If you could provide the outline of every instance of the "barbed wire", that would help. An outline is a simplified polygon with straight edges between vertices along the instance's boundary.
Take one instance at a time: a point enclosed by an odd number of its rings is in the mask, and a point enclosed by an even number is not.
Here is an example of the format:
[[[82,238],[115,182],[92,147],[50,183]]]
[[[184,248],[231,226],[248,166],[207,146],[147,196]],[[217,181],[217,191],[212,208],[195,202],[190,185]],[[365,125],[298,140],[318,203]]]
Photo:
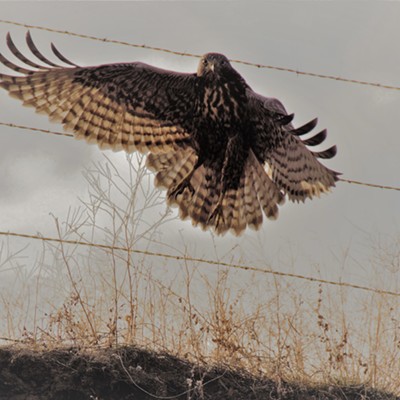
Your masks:
[[[26,130],[30,130],[42,133],[59,135],[73,138],[75,136],[74,135],[69,133],[63,132],[54,131],[45,129],[36,128],[28,126],[11,123],[8,123],[0,122],[0,126],[4,126],[21,129]]]
[[[160,47],[152,46],[144,44],[138,44],[114,39],[102,38],[90,35],[77,33],[69,31],[22,23],[14,21],[0,19],[0,23],[23,27],[30,29],[34,29],[61,34],[97,41],[122,45],[132,47],[167,53],[182,56],[195,58],[199,58],[203,55],[192,53],[178,51]],[[230,61],[235,63],[254,67],[262,69],[268,69],[292,73],[299,75],[314,77],[342,82],[369,86],[400,91],[400,87],[396,86],[361,80],[340,77],[336,76],[298,70],[290,68],[256,63],[235,59],[230,59]]]
[[[35,131],[42,133],[60,135],[73,138],[74,136],[73,134],[62,132],[54,131],[27,126],[11,123],[0,122],[0,126],[4,126],[26,130],[30,130]],[[367,187],[371,187],[375,188],[391,190],[400,191],[400,187],[385,185],[376,184],[363,182],[344,178],[340,178],[338,180],[346,183],[359,185]]]
[[[343,178],[339,178],[339,181],[352,184],[359,185],[367,187],[371,187],[375,188],[391,190],[400,191],[400,187],[390,186],[386,185],[382,185],[369,183],[353,180]]]
[[[396,296],[400,297],[400,293],[387,290],[377,289],[361,285],[354,284],[346,282],[342,282],[334,281],[297,274],[277,271],[270,269],[265,269],[255,266],[238,264],[193,257],[180,255],[174,255],[163,253],[136,249],[120,246],[114,246],[98,243],[94,243],[77,240],[71,240],[20,233],[5,231],[0,231],[0,236],[7,236],[23,238],[35,240],[41,240],[47,242],[53,242],[63,244],[79,245],[113,251],[116,250],[143,255],[181,261],[188,261],[216,266],[231,268],[283,277],[299,279],[321,284],[325,284],[367,291],[379,294],[386,295]]]

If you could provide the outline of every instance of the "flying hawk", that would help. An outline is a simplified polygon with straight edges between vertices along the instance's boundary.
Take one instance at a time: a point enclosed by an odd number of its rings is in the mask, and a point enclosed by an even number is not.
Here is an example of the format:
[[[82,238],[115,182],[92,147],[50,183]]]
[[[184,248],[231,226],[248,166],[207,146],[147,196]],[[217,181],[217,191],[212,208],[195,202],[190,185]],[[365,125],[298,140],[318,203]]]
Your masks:
[[[320,152],[311,151],[306,147],[321,144],[326,139],[326,129],[303,140],[302,135],[309,133],[317,125],[317,118],[296,129],[292,124],[293,114],[289,115],[279,100],[262,96],[254,92],[225,56],[217,53],[206,53],[201,59],[196,73],[182,73],[164,70],[139,62],[80,67],[68,60],[52,45],[53,54],[65,65],[58,65],[40,53],[28,32],[26,38],[28,47],[37,60],[33,61],[18,51],[8,33],[7,44],[14,56],[31,69],[15,65],[0,54],[0,62],[23,76],[0,75],[0,85],[12,96],[22,100],[23,104],[35,107],[37,112],[47,114],[51,120],[61,122],[66,130],[74,132],[76,138],[98,144],[101,149],[149,152],[146,165],[156,172],[155,185],[167,189],[167,203],[178,205],[181,219],[191,218],[193,224],[205,229],[213,228],[218,235],[230,230],[238,235],[248,227],[257,229],[261,226],[264,213],[268,219],[277,219],[279,205],[283,204],[286,194],[291,201],[302,201],[330,190],[338,179],[338,173],[325,167],[317,160],[332,158],[336,153],[336,146]]]

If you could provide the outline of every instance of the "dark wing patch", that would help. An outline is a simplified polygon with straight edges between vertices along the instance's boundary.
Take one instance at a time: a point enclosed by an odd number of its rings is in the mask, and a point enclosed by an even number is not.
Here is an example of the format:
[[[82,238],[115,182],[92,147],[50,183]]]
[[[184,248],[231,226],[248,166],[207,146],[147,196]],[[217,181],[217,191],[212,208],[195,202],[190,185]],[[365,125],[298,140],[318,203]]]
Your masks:
[[[305,146],[315,146],[323,143],[327,135],[326,129],[303,140],[299,137],[310,133],[317,124],[317,118],[296,129],[293,126],[291,122],[286,125],[281,125],[282,117],[276,117],[276,113],[287,115],[285,108],[279,100],[271,98],[266,98],[249,90],[248,94],[252,107],[252,118],[256,127],[256,135],[254,143],[256,154],[260,160],[268,164],[269,168],[269,174],[278,187],[288,194],[289,199],[293,201],[303,201],[307,198],[312,198],[330,190],[338,179],[338,173],[329,169],[320,163],[316,158],[332,158],[336,153],[336,146],[320,152],[311,151]]]
[[[303,201],[307,198],[311,198],[329,191],[330,187],[334,186],[337,179],[337,173],[327,168],[318,161],[315,154],[309,151],[301,140],[297,137],[287,133],[282,140],[280,145],[269,152],[267,161],[270,167],[272,180],[282,189],[288,194],[290,200],[295,201]]]
[[[52,45],[53,52],[61,61],[75,67],[62,67],[49,60],[39,52],[28,32],[26,39],[28,46],[34,56],[47,66],[42,66],[23,55],[17,48],[8,34],[7,43],[10,50],[21,62],[36,70],[31,70],[14,64],[0,54],[0,60],[5,66],[25,76],[11,76],[0,73],[0,86],[8,90],[11,96],[21,99],[25,105],[35,107],[38,112],[49,115],[50,119],[61,122],[66,129],[73,131],[77,139],[84,139],[91,143],[96,143],[102,148],[110,148],[114,150],[162,152],[186,146],[190,135],[190,127],[188,123],[195,92],[193,85],[195,75],[178,73],[155,68],[142,63],[114,64],[84,68],[75,66]]]

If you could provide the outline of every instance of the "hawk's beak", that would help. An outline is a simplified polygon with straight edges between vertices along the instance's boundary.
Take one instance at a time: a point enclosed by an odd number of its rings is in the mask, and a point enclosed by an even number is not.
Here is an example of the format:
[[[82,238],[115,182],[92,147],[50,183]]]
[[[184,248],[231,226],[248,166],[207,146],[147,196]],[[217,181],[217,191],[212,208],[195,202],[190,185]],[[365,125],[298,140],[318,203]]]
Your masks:
[[[209,67],[212,72],[214,72],[214,63],[210,63],[210,66]]]

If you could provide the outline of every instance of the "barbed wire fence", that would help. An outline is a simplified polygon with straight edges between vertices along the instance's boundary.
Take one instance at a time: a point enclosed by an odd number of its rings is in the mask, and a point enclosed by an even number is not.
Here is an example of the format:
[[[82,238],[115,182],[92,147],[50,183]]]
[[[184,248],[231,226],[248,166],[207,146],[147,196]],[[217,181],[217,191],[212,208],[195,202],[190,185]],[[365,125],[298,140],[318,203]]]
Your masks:
[[[72,36],[80,38],[109,43],[161,52],[180,56],[196,58],[201,58],[203,55],[188,52],[184,52],[143,44],[138,44],[114,39],[102,38],[90,35],[76,33],[65,30],[62,30],[40,26],[21,23],[13,21],[0,19],[0,23],[23,27],[30,29],[34,29],[66,35]],[[301,75],[344,82],[381,88],[400,91],[400,86],[396,86],[347,78],[298,70],[290,68],[257,63],[236,59],[230,59],[230,61],[239,64],[255,67],[261,69],[269,69]]]
[[[310,281],[317,283],[357,289],[384,295],[396,296],[400,297],[400,293],[387,290],[383,290],[355,284],[344,282],[333,281],[297,274],[275,271],[271,269],[264,269],[254,266],[229,263],[185,256],[174,255],[102,244],[47,237],[14,232],[0,231],[0,236],[6,236],[17,237],[48,242],[54,242],[94,247],[106,250],[118,250],[133,253],[170,259],[189,261],[216,266],[220,266],[254,272]],[[157,51],[181,56],[201,58],[201,55],[186,52],[182,52],[169,49],[117,40],[76,33],[68,31],[0,19],[0,23],[72,36],[92,40]],[[313,72],[301,71],[289,68],[254,63],[241,60],[232,59],[229,61],[258,68],[270,69],[307,76],[381,88],[391,90],[400,90],[400,87],[391,85],[384,84],[315,73]],[[75,136],[69,133],[49,130],[0,121],[0,125],[17,129],[28,130],[43,133],[64,136],[73,138]],[[388,190],[400,191],[400,187],[363,182],[344,178],[339,178],[340,181],[351,184],[367,187]]]
[[[11,232],[0,231],[0,236],[9,236],[36,240],[40,240],[46,242],[53,242],[63,244],[77,245],[98,248],[112,251],[116,250],[148,256],[159,257],[181,261],[188,261],[216,266],[220,266],[230,268],[284,277],[299,279],[321,284],[325,284],[362,290],[379,294],[386,295],[396,296],[400,297],[400,293],[386,290],[377,289],[361,285],[344,282],[333,281],[324,279],[297,274],[266,269],[250,265],[245,265],[212,260],[201,258],[192,257],[184,255],[174,255],[163,253],[136,249],[120,246],[113,246],[104,244],[87,242],[76,240],[71,240],[49,237]]]
[[[55,131],[44,129],[38,128],[22,125],[11,123],[0,122],[0,126],[4,126],[14,128],[33,131],[41,133],[51,134],[73,138],[75,135],[65,132]],[[400,191],[400,187],[370,183],[363,182],[339,177],[339,181],[347,183],[354,184],[362,186],[371,187],[381,189],[386,189],[391,190]]]

